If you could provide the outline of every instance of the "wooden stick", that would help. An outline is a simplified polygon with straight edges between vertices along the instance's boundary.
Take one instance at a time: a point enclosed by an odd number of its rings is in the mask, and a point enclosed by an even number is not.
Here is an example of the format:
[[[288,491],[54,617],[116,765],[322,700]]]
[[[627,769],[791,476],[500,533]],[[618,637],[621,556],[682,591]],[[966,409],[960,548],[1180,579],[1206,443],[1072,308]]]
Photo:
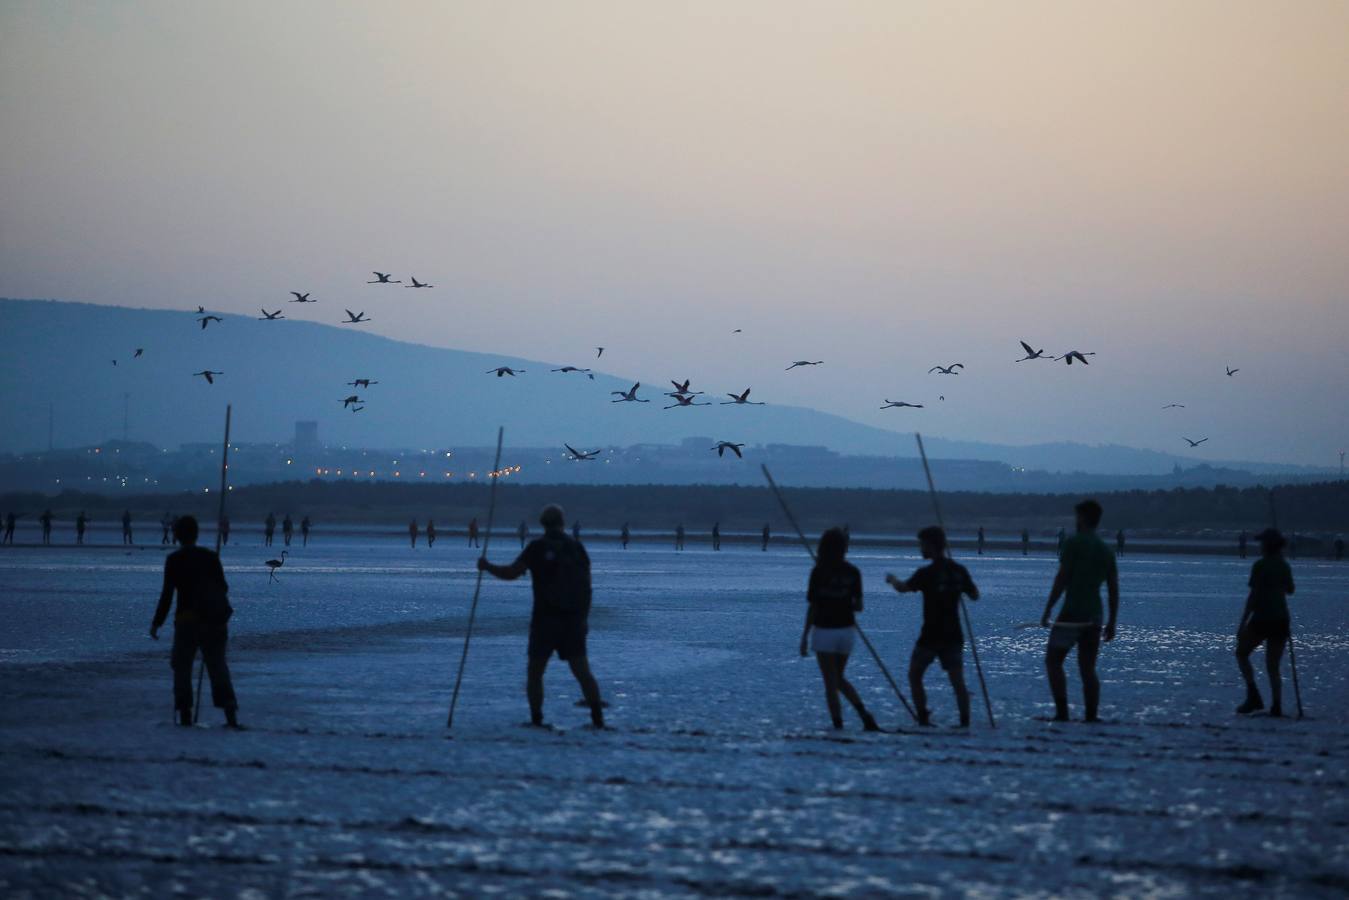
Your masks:
[[[483,569],[478,569],[474,593],[459,666],[447,720],[447,729],[451,729],[464,672],[484,574]],[[499,427],[494,465],[492,470],[489,497],[489,512],[486,531],[482,545],[480,558],[485,560],[492,533],[494,519],[496,488],[499,477],[500,461],[505,427]]]
[[[996,724],[978,652],[977,645],[963,595],[961,594],[958,599],[966,631],[969,637],[973,657],[990,726],[996,729]],[[945,532],[937,494],[922,440],[921,434],[915,432],[916,437],[938,525]],[[946,556],[951,557],[949,539],[946,545]]]
[[[855,623],[854,628],[892,688],[894,692],[914,720],[919,721],[916,712],[905,697],[878,653],[867,637],[861,626]],[[761,468],[783,511],[813,561],[816,559],[815,552],[792,514],[766,465],[761,463]]]

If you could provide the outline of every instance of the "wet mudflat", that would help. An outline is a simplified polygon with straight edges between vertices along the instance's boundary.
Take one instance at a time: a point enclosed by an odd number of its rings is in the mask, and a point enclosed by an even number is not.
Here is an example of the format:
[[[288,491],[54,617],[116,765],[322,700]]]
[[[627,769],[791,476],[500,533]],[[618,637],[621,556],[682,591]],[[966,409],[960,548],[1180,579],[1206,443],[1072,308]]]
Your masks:
[[[520,727],[528,583],[486,582],[453,736],[443,726],[473,583],[472,552],[458,541],[412,551],[399,541],[354,538],[296,547],[273,585],[262,565],[279,547],[231,546],[224,557],[237,610],[230,653],[247,732],[229,733],[209,708],[199,729],[172,727],[166,644],[146,637],[163,558],[157,551],[0,553],[0,765],[0,888],[6,895],[99,894],[433,895],[676,896],[1194,894],[1341,896],[1349,885],[1348,567],[1299,559],[1293,603],[1305,721],[1234,717],[1241,690],[1230,652],[1248,564],[1209,557],[1125,557],[1120,637],[1102,654],[1105,723],[1055,725],[1041,669],[1044,632],[1015,626],[1037,619],[1054,568],[1050,558],[1000,554],[966,560],[986,597],[971,609],[999,728],[990,730],[976,691],[974,729],[916,729],[861,646],[849,674],[892,734],[831,733],[813,661],[796,657],[807,565],[802,551],[629,549],[591,543],[597,589],[590,657],[610,705],[611,732],[592,733],[564,665],[548,673],[550,732]],[[884,572],[908,573],[916,558],[864,550],[853,555],[869,588],[862,625],[899,679],[919,624],[919,601],[884,589]],[[936,666],[927,680],[937,720],[955,721],[951,692]],[[1294,708],[1285,664],[1286,708]]]

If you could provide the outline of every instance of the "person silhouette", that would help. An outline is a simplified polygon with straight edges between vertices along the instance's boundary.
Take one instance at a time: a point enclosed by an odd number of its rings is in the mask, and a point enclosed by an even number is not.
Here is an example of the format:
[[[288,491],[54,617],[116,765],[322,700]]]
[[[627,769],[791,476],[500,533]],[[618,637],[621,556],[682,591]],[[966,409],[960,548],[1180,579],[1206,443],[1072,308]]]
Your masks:
[[[1123,529],[1118,529],[1116,536],[1116,557],[1122,557],[1125,552],[1125,534]]]
[[[51,537],[53,514],[49,508],[44,510],[39,519],[41,525],[43,545],[50,545],[51,541]]]
[[[311,529],[311,522],[309,517],[306,515],[301,519],[300,527],[302,538],[302,546],[307,547],[307,545]]]
[[[1248,554],[1248,539],[1246,531],[1244,530],[1239,534],[1238,543],[1239,558],[1246,559]]]
[[[1030,537],[1028,530],[1023,529],[1021,533],[1021,547],[1023,556],[1027,556],[1029,551]]]
[[[224,711],[228,726],[238,729],[237,704],[225,655],[228,638],[227,622],[232,612],[227,599],[228,588],[218,554],[197,546],[199,525],[194,517],[187,515],[175,520],[174,529],[181,547],[166,558],[161,594],[149,631],[151,637],[158,641],[158,632],[166,620],[176,592],[178,602],[174,620],[174,632],[171,659],[175,706],[181,726],[193,725],[192,668],[197,652],[201,651],[211,687],[213,705]]]
[[[1077,534],[1064,542],[1060,557],[1060,565],[1041,619],[1041,627],[1050,627],[1049,615],[1061,596],[1066,596],[1058,619],[1050,631],[1045,658],[1048,678],[1056,710],[1055,721],[1067,721],[1069,717],[1064,661],[1071,650],[1077,649],[1087,722],[1098,722],[1100,682],[1095,670],[1101,641],[1109,642],[1114,639],[1119,602],[1119,588],[1115,557],[1095,533],[1104,511],[1098,502],[1088,498],[1075,506]],[[1100,588],[1103,583],[1108,587],[1109,614],[1103,630]]]
[[[676,551],[683,551],[685,539],[685,531],[684,527],[681,523],[677,525],[675,532],[675,547]]]
[[[83,545],[86,531],[89,520],[84,511],[82,509],[77,516],[75,523],[77,545]]]
[[[517,531],[521,549],[525,548],[527,539],[529,534],[529,529],[526,521],[522,520],[519,525]]]
[[[856,634],[856,614],[863,610],[862,577],[857,568],[845,560],[849,542],[841,529],[832,527],[821,535],[816,556],[817,561],[810,574],[807,593],[807,609],[799,646],[800,656],[805,657],[810,649],[814,651],[824,685],[827,709],[834,729],[844,728],[839,693],[849,701],[861,720],[865,731],[879,731],[879,726],[844,673]]]
[[[287,512],[284,517],[282,522],[283,540],[284,546],[289,547],[293,537],[294,527],[291,515]]]
[[[219,519],[218,528],[222,543],[222,545],[228,545],[230,537],[230,533],[231,527],[229,517],[223,516]]]
[[[983,555],[986,542],[984,526],[980,526],[977,531],[977,555]],[[944,535],[942,540],[945,540]]]
[[[1270,528],[1255,536],[1261,547],[1261,558],[1253,563],[1248,581],[1249,593],[1237,630],[1235,656],[1247,690],[1245,701],[1236,708],[1237,714],[1248,714],[1264,708],[1250,660],[1251,653],[1263,643],[1266,651],[1266,669],[1270,684],[1271,702],[1268,714],[1272,717],[1282,717],[1280,664],[1291,634],[1291,625],[1287,597],[1296,591],[1291,568],[1281,553],[1286,541],[1278,530]]]
[[[468,526],[468,545],[471,547],[479,547],[479,528],[477,518],[473,517]]]
[[[17,518],[16,513],[10,512],[5,516],[3,542],[12,546],[14,541],[14,534]]]
[[[418,535],[418,526],[417,521],[414,517],[410,522],[408,526],[408,532],[412,549],[415,549]]]
[[[762,545],[761,549],[766,552],[768,548],[770,537],[770,527],[769,523],[764,523],[762,530]]]
[[[934,660],[939,660],[949,679],[956,696],[961,728],[970,725],[970,699],[963,675],[963,631],[960,624],[960,599],[962,594],[978,601],[979,592],[966,569],[946,556],[947,538],[941,527],[929,526],[918,533],[922,557],[931,562],[904,581],[887,574],[886,581],[898,592],[921,592],[923,596],[923,625],[912,652],[908,675],[919,724],[925,726],[931,725],[923,682],[925,673]]]
[[[132,518],[129,510],[124,510],[121,520],[122,530],[122,540],[125,545],[134,544],[132,528]]]
[[[531,574],[533,601],[528,640],[527,693],[531,726],[543,727],[544,675],[547,664],[554,653],[569,665],[590,710],[592,725],[599,730],[605,727],[600,688],[589,666],[586,643],[592,595],[590,561],[582,543],[566,535],[564,512],[560,506],[550,505],[542,510],[539,520],[544,530],[543,536],[530,542],[512,564],[495,566],[482,555],[477,562],[478,569],[504,580],[515,580],[527,571]]]
[[[620,534],[620,540],[622,549],[627,550],[631,535],[628,523],[624,521]]]
[[[166,511],[160,521],[162,532],[161,541],[161,545],[168,545],[170,542],[170,531],[173,521],[170,511]]]
[[[273,543],[276,521],[274,514],[269,511],[264,523],[264,545],[270,547]]]
[[[433,518],[428,520],[425,531],[428,549],[433,548],[436,536],[436,532]]]
[[[719,526],[719,522],[715,522],[712,528],[711,535],[712,543],[714,551],[720,551],[721,547],[721,536]]]

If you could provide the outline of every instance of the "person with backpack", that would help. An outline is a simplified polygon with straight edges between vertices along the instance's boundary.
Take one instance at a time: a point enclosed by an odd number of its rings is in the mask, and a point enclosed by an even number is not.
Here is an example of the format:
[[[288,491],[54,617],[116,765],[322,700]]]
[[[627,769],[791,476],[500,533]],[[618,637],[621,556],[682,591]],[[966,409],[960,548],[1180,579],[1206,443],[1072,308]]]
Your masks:
[[[801,657],[808,655],[808,648],[814,651],[824,684],[827,707],[834,729],[843,729],[843,722],[839,693],[843,695],[855,709],[866,731],[879,731],[879,726],[844,673],[854,643],[856,615],[863,610],[861,573],[845,560],[849,542],[841,528],[830,528],[820,537],[816,563],[809,577],[807,597],[808,605],[799,648]]]
[[[543,727],[543,675],[553,653],[568,664],[581,689],[595,728],[605,728],[600,690],[588,662],[586,642],[592,593],[589,557],[582,544],[566,534],[564,511],[559,505],[549,505],[542,510],[539,520],[544,530],[543,536],[530,542],[510,565],[494,565],[481,556],[477,563],[478,569],[503,580],[514,580],[529,571],[532,583],[533,601],[528,640],[527,695],[531,726]]]
[[[898,592],[921,592],[923,596],[923,625],[911,655],[908,676],[919,725],[931,726],[923,678],[932,661],[937,660],[946,672],[956,696],[961,728],[970,726],[970,699],[963,675],[964,634],[960,624],[960,595],[964,594],[974,600],[979,599],[979,592],[966,569],[946,556],[947,539],[942,527],[928,526],[918,533],[922,557],[931,562],[903,581],[890,573],[885,580]]]
[[[228,636],[227,623],[233,611],[228,600],[228,587],[219,557],[215,552],[197,546],[199,527],[194,516],[182,516],[174,522],[175,537],[182,547],[166,557],[162,590],[149,635],[158,641],[158,631],[166,621],[176,592],[178,601],[174,619],[174,632],[171,656],[175,706],[181,726],[193,725],[192,669],[197,652],[201,651],[210,681],[213,705],[223,710],[229,727],[238,729],[237,704],[225,655]]]

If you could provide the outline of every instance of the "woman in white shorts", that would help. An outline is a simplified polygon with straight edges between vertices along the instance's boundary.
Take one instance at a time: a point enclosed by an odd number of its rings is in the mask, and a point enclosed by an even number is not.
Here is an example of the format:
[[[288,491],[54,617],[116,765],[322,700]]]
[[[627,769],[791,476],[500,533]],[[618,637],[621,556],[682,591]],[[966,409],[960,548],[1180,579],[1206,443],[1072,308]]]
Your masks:
[[[817,562],[811,573],[808,588],[808,607],[800,643],[800,654],[806,657],[809,646],[815,653],[824,683],[827,706],[834,728],[841,729],[843,724],[839,693],[843,695],[857,712],[866,731],[880,730],[854,688],[843,675],[856,638],[855,614],[862,610],[862,579],[859,571],[845,560],[848,544],[847,536],[841,529],[831,528],[821,536],[817,553]]]

